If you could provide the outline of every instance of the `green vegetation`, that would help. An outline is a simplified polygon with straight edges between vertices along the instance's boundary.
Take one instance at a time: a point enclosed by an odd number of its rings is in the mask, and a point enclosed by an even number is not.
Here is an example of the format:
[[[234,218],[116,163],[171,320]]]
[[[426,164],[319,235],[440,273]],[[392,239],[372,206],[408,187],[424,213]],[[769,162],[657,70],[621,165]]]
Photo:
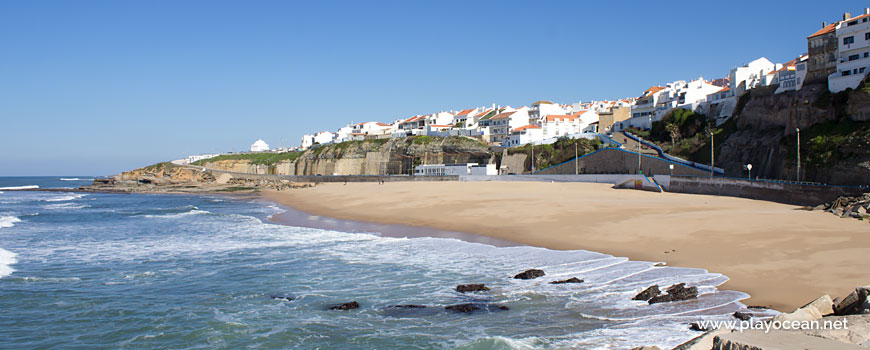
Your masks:
[[[842,118],[838,120],[825,122],[806,129],[801,129],[801,158],[808,166],[817,167],[828,167],[858,155],[867,155],[870,149],[870,122],[857,122],[847,118]],[[789,154],[787,160],[796,160],[796,145],[797,141],[796,134],[782,139],[781,145]]]
[[[540,145],[534,146],[535,168],[537,170],[560,164],[575,158],[575,143],[577,146],[577,155],[580,156],[596,151],[604,147],[602,143],[599,139],[590,140],[586,139],[571,139],[566,137],[562,137],[552,144]],[[531,144],[508,149],[508,154],[516,154],[518,153],[531,154]]]
[[[303,152],[286,152],[278,153],[262,152],[260,153],[248,153],[226,154],[211,158],[200,160],[193,163],[193,165],[203,166],[208,163],[226,160],[247,160],[251,162],[251,164],[258,164],[270,166],[274,165],[282,161],[295,161]]]
[[[433,137],[431,136],[422,135],[420,136],[412,136],[411,139],[413,144],[421,145],[426,144],[427,144],[433,141]]]

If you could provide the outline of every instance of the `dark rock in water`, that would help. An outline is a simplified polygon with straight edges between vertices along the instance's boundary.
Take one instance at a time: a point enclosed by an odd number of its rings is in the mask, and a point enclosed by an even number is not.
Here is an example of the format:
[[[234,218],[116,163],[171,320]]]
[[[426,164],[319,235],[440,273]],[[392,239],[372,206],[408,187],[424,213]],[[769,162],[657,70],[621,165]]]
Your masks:
[[[435,315],[442,311],[438,308],[424,305],[407,304],[403,305],[391,305],[384,308],[381,312],[384,316],[405,318],[414,317],[422,317]]]
[[[583,279],[575,278],[577,277],[573,277],[565,280],[559,280],[550,282],[550,284],[557,284],[576,283],[583,283],[584,281]]]
[[[768,306],[750,305],[746,307],[749,309],[772,309],[770,308],[772,307]]]
[[[508,306],[502,305],[486,304],[482,304],[466,303],[464,304],[459,304],[446,306],[445,309],[448,310],[461,313],[469,313],[477,311],[485,310],[490,312],[503,311],[511,310]]]
[[[471,292],[486,291],[491,290],[483,284],[468,284],[466,285],[459,285],[456,287],[456,291],[459,292],[465,293],[466,292]]]
[[[406,304],[408,305],[392,305],[387,307],[392,308],[411,309],[420,309],[428,307],[424,305]]]
[[[697,298],[698,292],[697,287],[690,287],[686,288],[684,283],[680,283],[672,286],[667,289],[667,294],[655,296],[648,300],[648,304],[652,304],[664,302],[670,302],[679,301]]]
[[[530,269],[514,276],[515,279],[525,279],[523,280],[533,279],[544,276],[545,274],[543,270],[535,269]]]
[[[748,321],[753,317],[752,314],[740,312],[736,312],[732,315],[736,318],[743,321]]]
[[[461,304],[446,306],[445,309],[457,312],[465,313],[469,313],[475,311],[480,310],[482,309],[478,306],[468,303],[470,304]]]
[[[332,310],[348,310],[357,309],[361,306],[355,300],[351,302],[338,305],[336,305],[329,308]]]
[[[632,300],[639,300],[646,301],[654,297],[658,296],[661,292],[659,289],[658,285],[654,285],[649,287],[640,293],[635,296]]]
[[[699,323],[695,322],[693,323],[691,323],[689,329],[694,331],[705,332],[709,331],[711,329],[704,327],[702,327]]]
[[[270,298],[273,299],[278,300],[282,300],[291,301],[295,299],[295,297],[287,295],[270,295]]]

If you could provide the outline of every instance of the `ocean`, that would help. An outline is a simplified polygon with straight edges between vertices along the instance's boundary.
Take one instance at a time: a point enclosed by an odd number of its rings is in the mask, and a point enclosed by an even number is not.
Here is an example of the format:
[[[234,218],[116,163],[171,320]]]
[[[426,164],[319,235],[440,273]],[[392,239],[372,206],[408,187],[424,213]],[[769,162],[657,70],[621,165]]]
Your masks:
[[[734,311],[743,309],[744,293],[717,289],[728,277],[698,269],[666,267],[588,251],[557,251],[525,246],[501,247],[451,238],[399,238],[382,236],[372,225],[345,224],[343,230],[272,223],[269,218],[288,209],[250,197],[14,191],[22,186],[73,187],[91,183],[91,177],[0,178],[0,349],[119,349],[158,348],[187,349],[400,349],[619,349],[642,345],[675,346],[699,334],[688,329],[688,322],[729,318]],[[680,281],[700,288],[698,300],[650,305],[630,298],[652,284],[666,286]],[[485,282],[490,292],[458,294],[456,285]],[[546,276],[531,280],[516,280],[511,276],[530,268],[544,269]],[[447,305],[473,303],[481,309],[466,314],[444,309]],[[330,306],[356,300],[360,309],[345,311],[330,310]],[[579,284],[549,284],[572,276],[586,280]],[[394,305],[422,305],[426,308],[398,308]]]

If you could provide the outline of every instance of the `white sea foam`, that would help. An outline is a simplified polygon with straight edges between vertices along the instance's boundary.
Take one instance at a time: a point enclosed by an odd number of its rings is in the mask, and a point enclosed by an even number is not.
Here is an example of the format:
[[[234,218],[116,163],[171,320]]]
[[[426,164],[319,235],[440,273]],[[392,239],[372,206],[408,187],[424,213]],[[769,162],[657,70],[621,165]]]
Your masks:
[[[0,228],[5,228],[12,227],[17,223],[22,221],[17,217],[13,216],[12,216],[0,216]]]
[[[58,203],[45,205],[44,209],[58,210],[62,210],[81,209],[90,207],[89,205],[70,202],[65,203]]]
[[[4,187],[0,187],[0,190],[22,190],[33,189],[37,189],[40,187],[37,185],[28,185],[24,186],[18,186]]]
[[[70,195],[65,195],[58,197],[49,198],[44,200],[44,201],[48,202],[52,202],[69,201],[79,199],[84,197],[88,194],[68,194]]]
[[[0,248],[0,278],[10,275],[14,270],[9,266],[17,263],[16,254],[7,250]]]
[[[193,209],[186,212],[170,214],[154,215],[151,214],[143,215],[143,217],[150,218],[170,218],[168,219],[176,218],[180,218],[193,215],[197,215],[210,214],[211,212],[205,210]]]

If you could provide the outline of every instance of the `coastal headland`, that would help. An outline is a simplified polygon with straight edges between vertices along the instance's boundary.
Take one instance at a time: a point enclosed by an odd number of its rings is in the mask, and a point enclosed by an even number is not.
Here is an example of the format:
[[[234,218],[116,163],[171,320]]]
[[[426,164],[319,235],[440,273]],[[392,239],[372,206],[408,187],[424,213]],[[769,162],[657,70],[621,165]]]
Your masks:
[[[744,291],[752,296],[745,304],[765,306],[788,312],[823,294],[844,295],[857,285],[865,285],[870,263],[866,258],[870,253],[870,232],[865,222],[833,216],[828,213],[800,210],[797,206],[740,198],[613,189],[611,184],[542,182],[396,182],[392,183],[322,183],[313,187],[282,191],[266,190],[261,193],[267,199],[311,214],[358,221],[419,226],[475,234],[523,244],[561,250],[581,249],[628,257],[636,260],[661,261],[673,266],[698,267],[726,275],[731,279],[722,288]]]

